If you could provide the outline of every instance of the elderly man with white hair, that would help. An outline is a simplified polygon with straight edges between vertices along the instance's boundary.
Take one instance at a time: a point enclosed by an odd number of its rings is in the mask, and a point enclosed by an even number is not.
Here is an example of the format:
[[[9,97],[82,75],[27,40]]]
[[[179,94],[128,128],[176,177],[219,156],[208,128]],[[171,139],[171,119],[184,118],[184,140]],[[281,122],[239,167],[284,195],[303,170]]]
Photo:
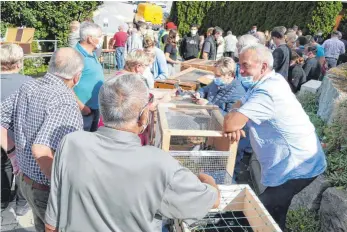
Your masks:
[[[23,50],[21,47],[15,44],[3,44],[0,49],[1,71],[1,101],[3,101],[12,94],[14,93],[25,83],[33,79],[30,77],[19,74],[19,73],[23,66],[24,55]],[[8,156],[5,151],[1,148],[1,208],[2,210],[8,207],[10,201],[11,195],[11,189],[14,175],[12,174],[17,174],[19,170],[15,156]],[[29,207],[19,188],[19,178],[15,178],[16,204],[16,209],[15,211],[17,216],[23,216],[29,209]],[[12,140],[14,140],[14,136],[13,131],[10,131],[10,135]]]
[[[99,121],[99,111],[98,96],[99,90],[102,85],[104,81],[104,75],[102,66],[99,61],[95,52],[99,48],[100,48],[103,41],[101,27],[94,23],[90,22],[85,22],[81,24],[80,33],[80,41],[75,47],[78,52],[83,56],[84,62],[84,67],[80,81],[76,87],[75,85],[74,91],[77,97],[78,103],[83,116],[84,130],[92,132],[97,130],[97,126]]]
[[[144,132],[148,124],[149,116],[149,103],[153,101],[149,96],[148,88],[140,77],[135,74],[126,73],[122,75],[108,79],[102,87],[99,94],[100,108],[105,126],[100,128],[94,133],[88,133],[84,131],[75,132],[66,136],[61,143],[54,160],[51,183],[51,194],[46,214],[46,231],[90,231],[101,232],[116,231],[120,232],[145,231],[152,232],[161,231],[161,216],[177,219],[198,219],[204,217],[210,209],[218,207],[220,195],[213,178],[205,174],[195,175],[189,170],[181,166],[178,161],[160,149],[150,146],[141,146],[138,135]]]
[[[54,154],[62,138],[69,133],[78,130],[82,130],[82,118],[72,89],[79,81],[83,68],[83,58],[77,51],[71,48],[59,48],[52,56],[47,73],[43,78],[24,83],[17,92],[1,103],[1,146],[8,156],[16,156],[20,171],[20,187],[23,194],[32,209],[36,231],[41,232],[45,231],[44,224],[44,216],[50,191],[50,182],[51,170]],[[8,135],[8,130],[14,131],[15,137],[14,141]]]
[[[273,58],[270,50],[259,44],[244,47],[240,54],[240,71],[243,76],[249,78],[253,84],[244,97],[237,103],[229,114],[225,116],[224,125],[225,134],[233,141],[240,139],[240,131],[247,123],[252,148],[261,164],[261,182],[267,189],[258,196],[269,212],[284,231],[287,211],[293,197],[312,182],[316,177],[324,172],[326,168],[326,162],[325,155],[312,123],[293,93],[285,79],[273,70]]]
[[[236,44],[237,52],[238,55],[244,47],[251,45],[257,44],[259,43],[259,39],[254,36],[250,34],[246,34],[246,35],[241,36]],[[236,79],[239,80],[245,89],[247,91],[251,84],[248,80],[247,78],[242,78],[240,72],[240,67],[239,63],[237,63],[236,70]]]

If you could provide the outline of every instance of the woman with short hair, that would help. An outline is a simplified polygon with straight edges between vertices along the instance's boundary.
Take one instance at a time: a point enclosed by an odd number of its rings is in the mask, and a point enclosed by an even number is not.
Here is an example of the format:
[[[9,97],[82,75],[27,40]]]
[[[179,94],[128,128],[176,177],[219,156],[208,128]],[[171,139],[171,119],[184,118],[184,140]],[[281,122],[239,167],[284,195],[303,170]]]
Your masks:
[[[154,79],[154,80],[159,79],[164,80],[168,78],[169,77],[168,68],[164,52],[160,49],[155,46],[155,43],[152,38],[151,38],[147,36],[144,39],[144,46],[145,52],[151,53],[154,54],[154,60],[151,72],[153,73]]]
[[[215,65],[214,78],[212,83],[204,87],[199,89],[197,93],[194,95],[193,100],[196,104],[203,105],[209,104],[213,105],[217,105],[220,109],[221,113],[224,115],[230,111],[233,104],[244,96],[245,90],[241,84],[241,82],[235,79],[235,75],[236,65],[233,59],[228,57],[224,57],[217,61]]]
[[[289,70],[288,81],[293,92],[294,93],[298,92],[300,90],[302,83],[303,85],[306,81],[306,75],[304,69],[303,71],[304,58],[300,57],[296,51],[294,50],[292,50]]]

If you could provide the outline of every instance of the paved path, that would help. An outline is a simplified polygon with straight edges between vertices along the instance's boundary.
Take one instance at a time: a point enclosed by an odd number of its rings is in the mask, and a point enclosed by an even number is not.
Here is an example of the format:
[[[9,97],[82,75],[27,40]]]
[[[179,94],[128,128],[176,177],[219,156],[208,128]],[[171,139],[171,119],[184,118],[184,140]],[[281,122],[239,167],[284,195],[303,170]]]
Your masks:
[[[15,206],[15,202],[11,202],[7,209],[1,212],[1,231],[4,232],[33,232],[36,230],[34,229],[33,216],[31,210],[25,215],[21,217],[16,217],[14,209]]]
[[[100,6],[96,12],[94,12],[94,16],[93,18],[94,22],[101,26],[102,26],[104,33],[110,35],[114,35],[114,33],[118,31],[118,26],[129,22],[133,22],[134,14],[133,10],[137,8],[137,5],[130,3],[126,1],[121,2],[117,1],[104,1],[104,4]],[[170,12],[172,4],[172,1],[160,1],[168,6],[164,9],[164,12]],[[104,27],[104,22],[106,19],[108,22],[108,27]]]

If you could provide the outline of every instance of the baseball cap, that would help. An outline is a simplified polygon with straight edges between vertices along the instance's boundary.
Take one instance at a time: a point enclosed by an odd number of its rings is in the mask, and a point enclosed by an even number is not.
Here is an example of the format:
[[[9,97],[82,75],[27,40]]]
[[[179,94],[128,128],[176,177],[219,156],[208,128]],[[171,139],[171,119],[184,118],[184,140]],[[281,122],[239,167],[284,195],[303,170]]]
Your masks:
[[[177,27],[173,22],[168,22],[166,25],[167,29],[175,29],[176,31]]]

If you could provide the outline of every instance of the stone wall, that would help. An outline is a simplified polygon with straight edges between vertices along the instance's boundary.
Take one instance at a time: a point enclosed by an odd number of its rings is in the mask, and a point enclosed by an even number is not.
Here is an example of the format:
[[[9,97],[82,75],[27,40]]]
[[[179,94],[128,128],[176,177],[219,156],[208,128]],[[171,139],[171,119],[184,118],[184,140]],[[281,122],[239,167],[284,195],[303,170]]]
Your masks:
[[[323,232],[347,232],[347,191],[333,187],[331,185],[327,179],[323,175],[320,176],[302,191],[293,198],[290,208],[292,210],[303,208],[317,212],[319,216]],[[323,120],[329,124],[335,119],[340,122],[341,111],[347,109],[338,105],[347,99],[347,62],[335,68],[329,70],[318,90],[319,96],[319,105],[318,114]]]
[[[339,103],[347,98],[347,63],[344,63],[335,68],[330,69],[327,74],[323,80],[323,82],[319,91],[320,96],[319,99],[319,106],[318,115],[325,121],[329,124],[333,121],[335,111]]]

